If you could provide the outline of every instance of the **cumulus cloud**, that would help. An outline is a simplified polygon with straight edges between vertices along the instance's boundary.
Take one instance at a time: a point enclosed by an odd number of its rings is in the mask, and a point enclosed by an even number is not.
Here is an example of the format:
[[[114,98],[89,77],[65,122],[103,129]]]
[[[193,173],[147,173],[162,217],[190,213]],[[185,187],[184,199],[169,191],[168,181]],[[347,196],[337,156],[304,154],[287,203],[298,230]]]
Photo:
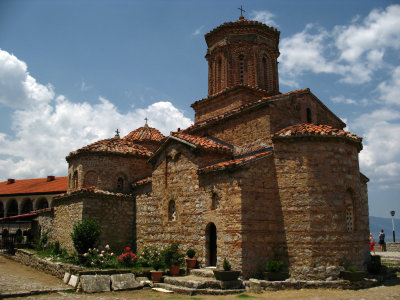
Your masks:
[[[275,15],[270,12],[266,10],[260,11],[254,11],[254,10],[250,12],[251,19],[256,20],[265,24],[269,26],[278,27],[278,26],[274,20],[275,16]]]
[[[380,100],[381,100],[385,103],[391,105],[400,105],[400,66],[397,66],[393,71],[392,75],[388,80],[381,82],[378,86],[378,90],[380,94]]]
[[[354,100],[350,98],[347,98],[341,95],[342,96],[336,96],[331,98],[331,101],[335,103],[339,103],[352,104],[356,104],[358,103]]]
[[[97,102],[93,104],[86,102],[77,103],[71,101],[62,95],[55,95],[52,87],[37,83],[35,79],[29,75],[26,64],[7,52],[0,50],[0,103],[15,108],[12,117],[13,136],[0,132],[0,181],[10,177],[21,178],[44,177],[48,175],[66,175],[67,169],[65,157],[69,152],[100,139],[114,137],[114,131],[118,128],[123,136],[136,128],[144,125],[144,118],[148,116],[150,126],[155,127],[167,135],[178,127],[185,128],[192,123],[190,119],[185,117],[172,103],[165,101],[154,103],[145,108],[133,108],[126,112],[120,113],[115,105],[109,100],[100,96]]]
[[[282,39],[281,44],[280,71],[283,78],[283,83],[288,83],[294,86],[298,84],[294,78],[307,72],[319,74],[324,73],[337,75],[340,82],[351,84],[361,84],[371,81],[374,72],[387,66],[384,61],[385,55],[389,50],[400,50],[400,5],[393,5],[384,9],[374,9],[365,19],[355,18],[350,25],[336,26],[330,31],[309,23],[304,30],[292,36]]]

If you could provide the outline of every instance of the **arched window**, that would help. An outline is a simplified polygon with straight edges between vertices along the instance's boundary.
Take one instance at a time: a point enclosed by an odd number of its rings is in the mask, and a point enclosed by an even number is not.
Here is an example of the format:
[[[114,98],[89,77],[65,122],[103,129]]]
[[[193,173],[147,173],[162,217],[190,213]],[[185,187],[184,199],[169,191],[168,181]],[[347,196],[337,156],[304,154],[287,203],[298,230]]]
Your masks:
[[[263,86],[266,90],[268,89],[268,85],[267,80],[268,79],[267,72],[268,71],[267,68],[267,58],[264,56],[262,60],[262,67],[263,81],[264,85]]]
[[[4,206],[2,201],[0,201],[0,218],[3,218],[4,216]]]
[[[75,171],[73,175],[73,187],[74,189],[78,189],[78,181],[79,183],[78,176],[78,171]]]
[[[38,202],[37,207],[38,210],[44,209],[49,207],[48,204],[47,200],[45,198],[41,198]]]
[[[9,202],[7,211],[7,215],[6,215],[7,217],[14,216],[18,215],[18,204],[16,200],[14,199]]]
[[[239,57],[239,68],[240,80],[240,84],[244,84],[244,57],[245,56],[241,55]]]
[[[215,209],[219,208],[219,197],[217,193],[213,192],[212,195],[211,210],[215,210]]]
[[[33,209],[33,205],[31,200],[30,199],[26,199],[23,203],[21,211],[21,214],[26,214],[32,211]]]
[[[119,191],[123,191],[124,185],[124,179],[121,177],[120,176],[117,180],[117,190]]]
[[[84,187],[96,187],[97,185],[97,176],[96,172],[92,171],[90,171],[85,174],[84,183]]]
[[[176,219],[176,211],[175,202],[174,200],[170,200],[168,207],[168,220],[173,221],[177,220]]]
[[[306,112],[307,123],[312,123],[312,115],[311,110],[312,109],[308,108],[307,107]]]

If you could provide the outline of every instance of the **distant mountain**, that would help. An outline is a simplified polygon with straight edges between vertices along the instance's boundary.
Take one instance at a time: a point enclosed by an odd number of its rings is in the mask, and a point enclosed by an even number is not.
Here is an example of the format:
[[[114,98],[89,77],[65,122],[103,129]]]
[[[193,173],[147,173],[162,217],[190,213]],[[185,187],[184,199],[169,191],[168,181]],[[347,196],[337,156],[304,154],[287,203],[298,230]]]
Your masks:
[[[383,229],[385,233],[385,241],[390,242],[394,241],[393,240],[392,218],[388,218],[369,216],[370,227],[370,231],[373,235],[375,239],[376,243],[378,243],[378,238],[380,230]],[[395,232],[396,242],[400,242],[400,220],[399,218],[395,216],[394,222]]]

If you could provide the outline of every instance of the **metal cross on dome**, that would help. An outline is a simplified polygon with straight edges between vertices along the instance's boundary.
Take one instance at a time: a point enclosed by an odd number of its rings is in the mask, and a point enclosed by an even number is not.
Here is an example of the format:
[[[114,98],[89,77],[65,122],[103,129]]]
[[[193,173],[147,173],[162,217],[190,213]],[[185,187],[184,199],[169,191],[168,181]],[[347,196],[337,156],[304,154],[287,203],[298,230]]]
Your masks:
[[[148,119],[146,116],[145,119],[144,119],[146,123],[144,124],[147,125]]]
[[[240,8],[238,8],[241,12],[241,13],[240,17],[243,18],[245,18],[243,16],[243,12],[247,12],[242,8],[242,4]]]
[[[118,136],[119,134],[120,133],[118,129],[115,131]]]

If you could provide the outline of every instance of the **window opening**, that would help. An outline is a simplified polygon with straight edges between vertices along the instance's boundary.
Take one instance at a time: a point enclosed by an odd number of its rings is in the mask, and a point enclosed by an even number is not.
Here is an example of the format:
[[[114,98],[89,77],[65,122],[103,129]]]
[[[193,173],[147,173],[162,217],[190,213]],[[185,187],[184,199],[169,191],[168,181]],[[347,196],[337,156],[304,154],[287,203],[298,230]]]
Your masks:
[[[176,211],[175,202],[176,201],[172,200],[169,202],[168,215],[168,219],[171,221],[175,221],[176,219]]]
[[[245,56],[241,55],[239,57],[239,67],[240,79],[240,83],[243,84],[244,84],[244,57]]]
[[[263,71],[263,72],[264,88],[267,89],[267,61],[266,57],[263,57],[262,63]]]
[[[122,191],[123,189],[124,183],[124,179],[121,177],[120,176],[117,180],[117,190]]]
[[[307,123],[312,123],[312,116],[311,109],[309,108],[306,109],[307,119]]]
[[[212,197],[211,210],[215,210],[215,209],[219,208],[219,197],[217,193],[213,192],[212,195]]]

